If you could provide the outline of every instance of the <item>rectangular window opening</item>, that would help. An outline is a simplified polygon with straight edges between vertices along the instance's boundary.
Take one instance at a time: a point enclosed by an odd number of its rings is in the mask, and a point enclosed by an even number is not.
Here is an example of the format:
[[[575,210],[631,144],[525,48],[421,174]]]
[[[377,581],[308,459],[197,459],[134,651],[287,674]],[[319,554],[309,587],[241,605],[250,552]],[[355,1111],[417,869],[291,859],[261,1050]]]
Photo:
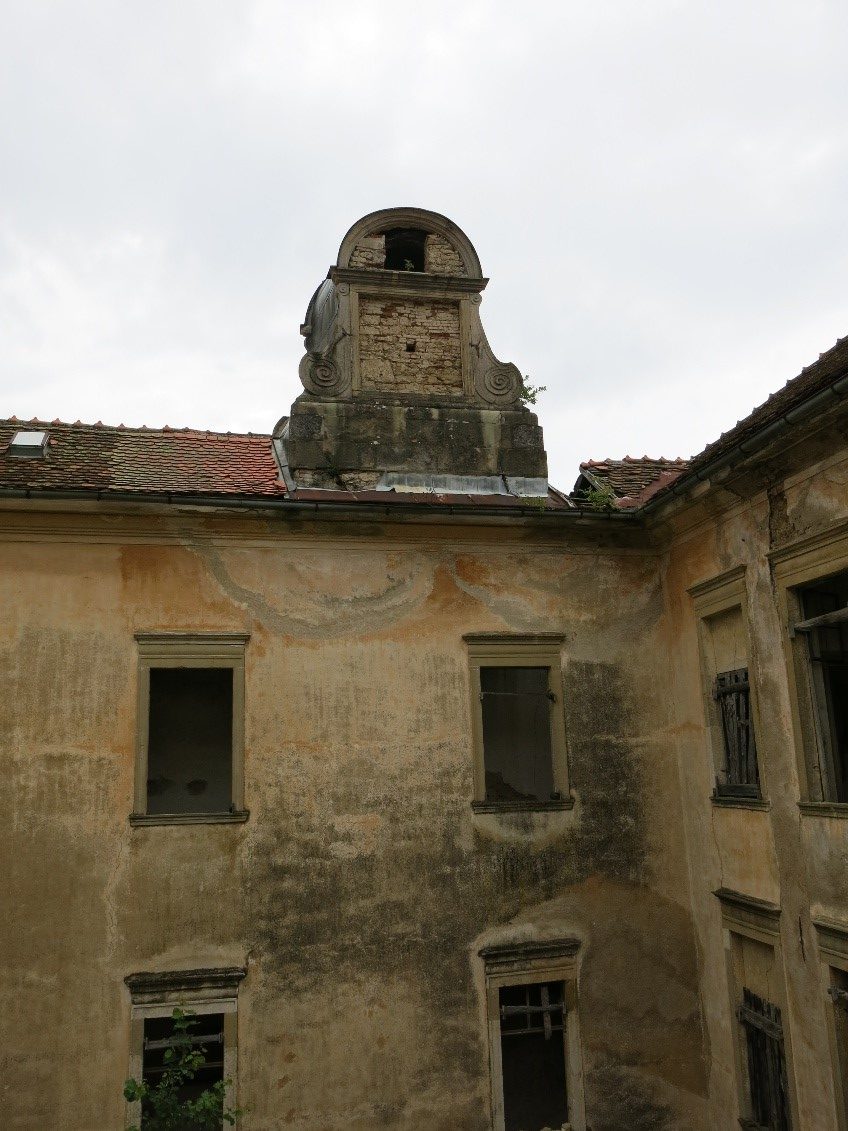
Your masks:
[[[541,1131],[545,1128],[559,1128],[568,1121],[568,1102],[566,1089],[565,1028],[566,1008],[562,981],[500,987],[498,992],[500,1021],[501,1053],[505,1131]]]
[[[759,797],[760,788],[756,749],[754,722],[751,705],[749,673],[747,666],[717,674],[712,694],[719,710],[723,743],[724,765],[717,782],[718,795]]]
[[[848,803],[848,570],[804,588],[800,592],[803,615],[807,624],[800,627],[806,637],[811,671],[813,698],[816,708],[821,758],[820,768],[823,800]]]
[[[551,711],[554,696],[549,689],[549,667],[497,667],[480,667],[480,695],[481,699],[486,800],[492,802],[527,801],[546,801],[559,797],[555,791],[552,760]]]
[[[229,667],[151,667],[150,674],[149,720],[147,762],[147,812],[152,814],[228,812],[233,802],[233,669]]]
[[[837,1081],[836,1086],[839,1092],[844,1114],[848,1118],[848,971],[831,966],[828,993],[832,1006],[836,1045],[835,1049]]]
[[[751,1112],[755,1127],[770,1131],[791,1131],[787,1071],[780,1009],[748,989],[744,987],[742,1004],[737,1014],[744,1032],[747,1058]]]
[[[224,1014],[193,1015],[189,1013],[189,1026],[187,1034],[192,1052],[200,1051],[205,1060],[190,1080],[185,1080],[178,1089],[178,1098],[182,1101],[197,1099],[210,1088],[224,1081]],[[144,1023],[142,1071],[144,1083],[154,1089],[161,1083],[163,1075],[171,1065],[170,1058],[165,1058],[169,1050],[178,1055],[180,1046],[175,1038],[174,1019],[170,1016],[145,1018]],[[144,1104],[142,1108],[142,1131],[152,1115],[150,1104]]]

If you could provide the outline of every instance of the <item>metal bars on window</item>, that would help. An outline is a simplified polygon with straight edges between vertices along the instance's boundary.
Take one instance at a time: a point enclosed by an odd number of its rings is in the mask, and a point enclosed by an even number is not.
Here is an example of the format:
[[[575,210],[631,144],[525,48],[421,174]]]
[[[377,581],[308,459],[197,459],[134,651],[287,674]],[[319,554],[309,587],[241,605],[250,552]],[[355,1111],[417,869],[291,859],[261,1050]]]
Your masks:
[[[510,987],[510,995],[518,995],[521,1000],[507,1001],[502,1000],[500,1006],[501,1028],[502,1036],[524,1036],[534,1034],[544,1034],[545,1040],[550,1040],[553,1032],[564,1032],[566,1010],[561,982]]]
[[[724,780],[718,782],[717,792],[721,794],[756,797],[760,791],[753,716],[751,708],[750,685],[748,667],[717,674],[713,689],[713,696],[719,708],[725,759]]]
[[[743,1002],[736,1014],[745,1032],[751,1105],[755,1126],[772,1131],[791,1131],[787,1072],[780,1009],[746,988],[743,991]]]

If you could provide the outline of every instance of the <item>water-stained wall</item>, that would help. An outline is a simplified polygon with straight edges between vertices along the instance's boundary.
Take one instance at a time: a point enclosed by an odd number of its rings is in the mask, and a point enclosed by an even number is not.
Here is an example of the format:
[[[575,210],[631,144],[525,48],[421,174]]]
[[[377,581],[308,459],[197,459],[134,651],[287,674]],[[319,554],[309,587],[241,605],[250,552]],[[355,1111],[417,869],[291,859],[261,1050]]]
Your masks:
[[[396,1128],[482,1131],[490,1125],[489,1064],[480,947],[491,943],[576,936],[581,940],[579,1002],[588,1122],[595,1131],[703,1128],[706,1073],[672,715],[658,663],[668,640],[657,558],[639,546],[605,546],[596,534],[538,535],[529,527],[402,527],[235,520],[53,517],[48,526],[19,514],[0,547],[4,619],[0,639],[2,757],[9,804],[2,840],[9,909],[1,926],[4,1126],[23,1128],[109,1128],[122,1126],[129,1047],[129,999],[123,978],[134,971],[246,965],[238,1012],[239,1097],[245,1131]],[[135,631],[246,632],[245,824],[131,827],[137,679]],[[462,635],[489,631],[563,633],[564,712],[575,806],[569,810],[520,814],[474,813],[468,665]]]
[[[789,631],[798,616],[791,603],[796,584],[848,568],[846,537],[848,463],[843,443],[823,419],[817,432],[771,453],[757,466],[753,459],[734,469],[725,486],[677,508],[667,519],[668,544],[662,568],[669,618],[670,694],[676,705],[676,731],[695,923],[702,965],[701,998],[711,1059],[710,1094],[711,1126],[730,1126],[743,1110],[745,1086],[734,1052],[736,992],[728,976],[728,939],[715,891],[724,887],[777,908],[773,979],[785,996],[783,1020],[794,1126],[802,1131],[837,1131],[836,1076],[827,1035],[834,1004],[825,995],[821,977],[829,959],[821,952],[815,920],[827,919],[848,932],[846,806],[809,806],[805,772],[806,753],[815,743],[806,687],[795,673],[807,668],[806,642]],[[721,665],[747,661],[757,710],[756,743],[763,799],[735,804],[710,799],[715,785],[715,755],[705,723],[704,677],[716,674],[699,650],[697,602],[688,590],[698,582],[737,577],[745,639],[741,652],[725,655]]]

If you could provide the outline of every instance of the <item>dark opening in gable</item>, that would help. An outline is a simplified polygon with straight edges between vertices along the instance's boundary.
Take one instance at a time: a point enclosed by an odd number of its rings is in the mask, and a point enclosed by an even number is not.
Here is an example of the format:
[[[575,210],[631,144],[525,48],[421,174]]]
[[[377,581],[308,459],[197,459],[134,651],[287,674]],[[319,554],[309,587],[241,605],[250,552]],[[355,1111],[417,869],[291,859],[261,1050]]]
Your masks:
[[[425,268],[425,248],[426,232],[415,229],[393,229],[385,233],[385,269],[400,271],[416,271],[423,272]]]

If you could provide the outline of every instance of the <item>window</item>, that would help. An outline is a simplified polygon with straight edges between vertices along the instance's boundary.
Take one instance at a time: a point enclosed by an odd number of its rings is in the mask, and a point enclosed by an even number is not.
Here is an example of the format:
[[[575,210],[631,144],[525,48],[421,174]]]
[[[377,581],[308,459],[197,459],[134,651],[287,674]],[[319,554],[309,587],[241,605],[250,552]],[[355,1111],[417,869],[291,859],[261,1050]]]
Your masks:
[[[714,893],[721,903],[730,1000],[735,1021],[733,1028],[741,1125],[754,1131],[791,1131],[797,1115],[792,1087],[792,1067],[788,1036],[784,1028],[786,998],[779,931],[780,909],[778,905],[722,887]]]
[[[541,1131],[545,1128],[569,1127],[574,1131],[584,1131],[585,1124],[577,1001],[577,959],[580,942],[574,938],[541,942],[488,946],[479,952],[485,963],[492,1078],[492,1106],[495,1131]]]
[[[492,635],[465,636],[470,658],[475,756],[475,809],[561,808],[569,803],[560,652],[561,636],[512,637]]]
[[[425,268],[425,250],[426,232],[415,229],[393,229],[385,233],[385,269],[399,271],[412,271],[423,272]]]
[[[843,1128],[848,1114],[848,970],[830,967],[830,983],[828,991],[833,1018],[834,1042],[834,1057],[836,1074],[837,1101],[840,1105]]]
[[[707,726],[715,779],[713,799],[716,803],[763,806],[756,740],[756,701],[748,664],[747,602],[744,567],[737,567],[691,588],[699,629],[699,644]]]
[[[189,1010],[189,1035],[192,1051],[200,1051],[206,1059],[190,1082],[183,1083],[178,1092],[179,1100],[196,1099],[208,1088],[225,1080],[224,1069],[224,1015],[219,1013],[195,1015]],[[148,1017],[143,1020],[143,1053],[142,1076],[144,1082],[154,1088],[160,1083],[163,1074],[168,1068],[167,1050],[173,1050],[177,1044],[174,1038],[174,1021],[172,1016],[162,1017]],[[143,1105],[142,1116],[148,1114]]]
[[[795,633],[802,636],[806,641],[818,752],[818,777],[823,800],[844,803],[848,802],[848,570],[829,578],[801,588],[799,594],[803,620],[795,625]]]
[[[780,1009],[748,989],[743,987],[742,1002],[737,1015],[745,1033],[751,1113],[751,1118],[745,1122],[748,1127],[769,1129],[769,1131],[787,1131],[791,1128],[787,1077]]]
[[[759,797],[759,777],[756,753],[754,723],[751,708],[749,675],[747,666],[718,674],[715,679],[713,695],[719,709],[724,757],[717,781],[717,794],[733,795]]]
[[[501,1056],[505,1131],[524,1131],[544,1127],[559,1128],[568,1119],[565,1061],[565,1015],[564,988],[561,982],[500,987],[499,991]]]
[[[184,1089],[181,1098],[195,1098],[198,1093],[218,1081],[228,1081],[224,1101],[228,1108],[236,1107],[237,1075],[237,1002],[238,988],[246,973],[243,967],[131,974],[125,980],[131,996],[131,1027],[129,1077],[152,1084],[157,1083],[165,1067],[167,1050],[173,1045],[173,1010],[178,1007],[192,1017],[191,1036],[193,1044],[204,1052],[205,1062],[192,1083]],[[143,1116],[138,1104],[128,1104],[127,1123],[136,1125]]]
[[[837,1114],[837,1125],[841,1131],[848,1131],[848,924],[829,920],[814,919],[821,959],[821,969],[834,1083],[834,1098]]]
[[[243,750],[244,650],[248,638],[240,634],[205,636],[185,634],[138,634],[139,658],[139,718],[134,823],[189,822],[216,820],[243,820]]]

